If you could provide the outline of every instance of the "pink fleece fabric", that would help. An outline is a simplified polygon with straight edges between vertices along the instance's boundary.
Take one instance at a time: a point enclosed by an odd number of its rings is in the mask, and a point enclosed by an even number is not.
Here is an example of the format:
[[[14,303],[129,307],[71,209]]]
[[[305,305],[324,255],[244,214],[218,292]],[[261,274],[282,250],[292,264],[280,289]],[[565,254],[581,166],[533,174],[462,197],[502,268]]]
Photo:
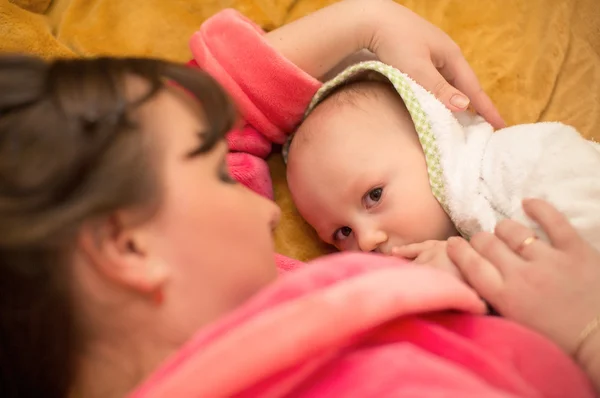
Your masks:
[[[270,47],[263,38],[264,33],[257,25],[234,10],[227,9],[208,19],[190,39],[190,46],[194,59],[189,62],[190,66],[201,68],[212,76],[225,88],[236,103],[246,123],[243,128],[235,130],[228,135],[227,139],[231,153],[228,160],[232,176],[254,191],[273,200],[272,184],[266,163],[264,159],[270,152],[272,143],[283,143],[287,134],[299,123],[306,107],[315,93],[322,86],[320,82],[305,73]],[[280,268],[285,269],[290,261],[284,259]]]
[[[552,343],[532,332],[502,319],[482,316],[485,306],[471,289],[446,273],[374,254],[345,253],[326,257],[284,276],[239,309],[215,324],[198,332],[184,347],[132,394],[131,398],[178,397],[516,397],[594,397],[590,384],[577,366]]]
[[[264,33],[257,25],[234,10],[224,10],[205,22],[199,31],[194,34],[190,41],[190,47],[196,64],[213,76],[234,98],[245,120],[272,142],[282,144],[289,133],[301,119],[304,112],[311,99],[321,85],[319,81],[309,76],[269,46],[264,39]]]
[[[484,305],[470,288],[445,273],[374,254],[346,253],[325,257],[309,265],[276,254],[276,261],[283,277],[236,311],[198,333],[129,396],[136,398],[167,397],[418,397],[594,397],[590,383],[571,359],[545,338],[501,318],[483,316]],[[258,27],[235,11],[226,10],[210,18],[193,37],[190,42],[194,59],[189,65],[202,68],[217,79],[237,102],[247,123],[227,137],[231,150],[229,161],[234,177],[262,195],[272,198],[271,182],[265,160],[272,143],[281,143],[300,120],[305,109],[320,83],[300,70],[269,47]]]

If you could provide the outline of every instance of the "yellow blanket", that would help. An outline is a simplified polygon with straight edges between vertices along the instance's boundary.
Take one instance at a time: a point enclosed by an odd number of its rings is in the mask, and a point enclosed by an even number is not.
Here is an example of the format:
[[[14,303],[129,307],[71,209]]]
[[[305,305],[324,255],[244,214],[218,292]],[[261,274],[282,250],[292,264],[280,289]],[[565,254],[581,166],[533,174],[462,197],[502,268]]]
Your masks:
[[[557,120],[573,125],[587,137],[600,140],[600,15],[597,11],[597,0],[494,0],[480,1],[442,0],[398,0],[443,29],[457,41],[488,92],[509,124],[551,120]],[[333,0],[33,0],[0,0],[0,52],[28,52],[46,57],[67,56],[86,56],[99,54],[156,56],[183,62],[190,58],[187,42],[189,36],[208,17],[224,7],[236,8],[269,30],[335,1]],[[286,188],[284,167],[278,153],[269,159],[275,186],[276,198],[283,210],[282,222],[276,237],[278,252],[303,260],[312,258],[326,250],[296,213]]]

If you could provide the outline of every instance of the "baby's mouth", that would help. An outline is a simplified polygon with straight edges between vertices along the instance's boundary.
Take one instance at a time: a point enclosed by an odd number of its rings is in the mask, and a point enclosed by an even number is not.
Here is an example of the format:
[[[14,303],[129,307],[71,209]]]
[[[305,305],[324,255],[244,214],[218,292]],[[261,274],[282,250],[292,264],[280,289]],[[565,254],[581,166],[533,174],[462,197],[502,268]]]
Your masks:
[[[382,248],[378,247],[376,248],[372,250],[371,249],[371,253],[375,253],[380,254],[389,255],[389,253],[385,253],[383,249],[382,251]]]

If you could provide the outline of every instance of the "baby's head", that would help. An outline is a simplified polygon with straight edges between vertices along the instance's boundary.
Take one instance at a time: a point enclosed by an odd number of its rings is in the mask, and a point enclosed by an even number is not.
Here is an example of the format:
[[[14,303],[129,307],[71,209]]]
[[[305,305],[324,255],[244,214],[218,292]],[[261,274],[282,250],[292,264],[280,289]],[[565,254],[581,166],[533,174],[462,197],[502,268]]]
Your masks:
[[[378,81],[361,81],[342,86],[332,93],[313,110],[298,129],[289,147],[287,177],[293,199],[300,213],[324,241],[344,250],[376,251],[389,254],[393,247],[429,240],[444,240],[457,233],[451,220],[432,193],[424,153],[410,115],[402,99],[391,84]]]

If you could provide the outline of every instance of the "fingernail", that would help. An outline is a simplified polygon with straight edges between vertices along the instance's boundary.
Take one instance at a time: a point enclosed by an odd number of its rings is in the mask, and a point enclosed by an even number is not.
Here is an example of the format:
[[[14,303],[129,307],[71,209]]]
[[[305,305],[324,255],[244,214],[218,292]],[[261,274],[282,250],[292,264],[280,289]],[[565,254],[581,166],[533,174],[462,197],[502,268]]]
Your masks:
[[[507,125],[504,119],[500,116],[499,115],[497,123],[496,124],[495,128],[499,129],[504,128],[507,126]]]
[[[456,108],[464,109],[468,106],[470,102],[468,98],[462,95],[456,94],[455,95],[451,97],[450,102],[453,106],[458,107]]]

